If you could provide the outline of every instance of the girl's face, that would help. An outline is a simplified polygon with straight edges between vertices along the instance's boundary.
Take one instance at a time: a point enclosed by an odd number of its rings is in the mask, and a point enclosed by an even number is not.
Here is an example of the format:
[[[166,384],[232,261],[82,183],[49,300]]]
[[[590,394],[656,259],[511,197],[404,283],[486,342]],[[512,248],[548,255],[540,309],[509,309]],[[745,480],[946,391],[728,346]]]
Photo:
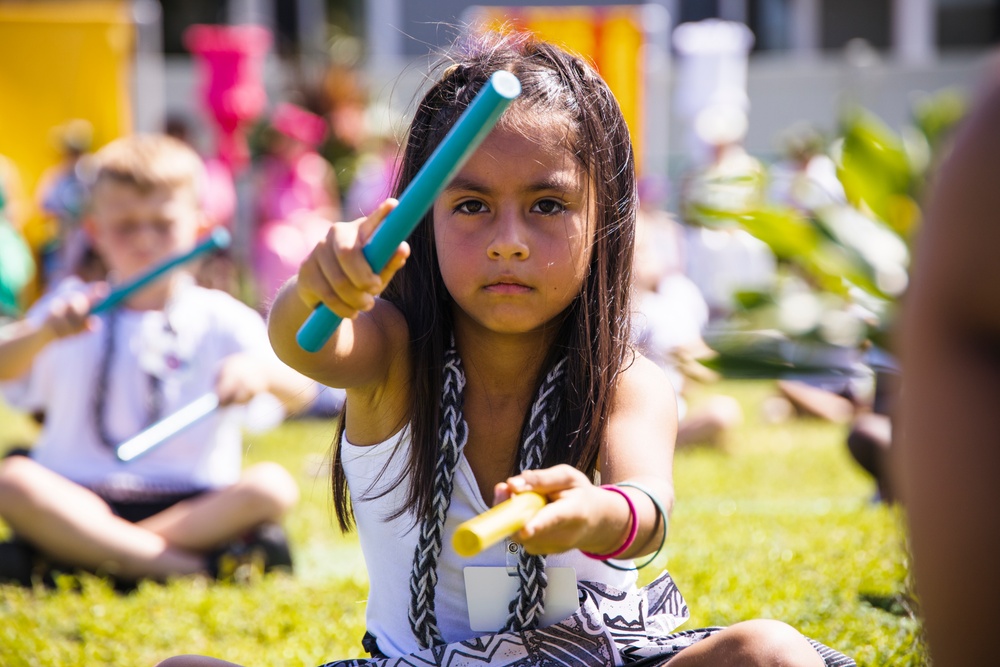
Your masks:
[[[194,248],[200,227],[200,215],[192,194],[184,190],[159,187],[147,193],[127,184],[105,180],[97,185],[92,199],[93,207],[88,226],[94,245],[111,270],[124,280],[146,271],[171,256]]]
[[[586,172],[564,145],[565,127],[557,123],[537,129],[530,138],[510,130],[494,130],[435,202],[433,212],[435,239],[441,275],[456,305],[456,321],[465,320],[497,333],[524,333],[539,330],[563,313],[580,291],[588,270],[594,233],[593,199]]]

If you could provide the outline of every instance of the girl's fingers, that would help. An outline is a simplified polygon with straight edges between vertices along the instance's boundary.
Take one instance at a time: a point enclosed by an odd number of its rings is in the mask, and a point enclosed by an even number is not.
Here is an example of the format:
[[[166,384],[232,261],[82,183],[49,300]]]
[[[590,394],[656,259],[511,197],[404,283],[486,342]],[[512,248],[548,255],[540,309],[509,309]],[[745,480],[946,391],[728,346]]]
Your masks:
[[[370,293],[355,286],[345,274],[342,264],[333,247],[338,243],[333,229],[327,239],[318,245],[300,268],[298,282],[298,293],[305,303],[311,306],[321,302],[342,318],[354,317],[359,311],[369,309],[375,302]],[[372,275],[369,267],[368,274]]]
[[[565,496],[557,502],[550,503],[544,507],[528,521],[517,535],[517,540],[523,544],[528,552],[534,554],[556,553],[565,551],[575,546],[588,529],[588,518],[589,510],[582,496],[573,497]]]
[[[494,504],[501,502],[511,495],[527,491],[533,491],[545,495],[549,502],[529,519],[515,537],[530,554],[545,554],[562,552],[575,547],[592,531],[592,524],[601,491],[591,483],[587,476],[571,466],[562,464],[550,468],[525,471],[495,486]]]
[[[330,235],[332,249],[340,270],[346,280],[342,285],[335,284],[334,288],[343,296],[343,290],[348,289],[366,292],[373,295],[380,291],[382,286],[381,281],[372,269],[363,253],[364,236],[361,227],[354,225],[344,225],[333,228]],[[361,222],[362,227],[371,219]]]
[[[515,493],[530,490],[546,495],[550,495],[571,488],[581,486],[590,486],[590,482],[585,475],[570,465],[561,464],[550,468],[524,471],[518,475],[507,480],[510,490]]]
[[[398,270],[403,267],[410,254],[410,248],[408,243],[403,242],[380,273],[379,275],[382,285],[387,285]]]
[[[389,198],[384,201],[362,222],[360,230],[360,235],[364,242],[371,238],[374,232],[393,209],[398,205],[398,201],[393,198]]]
[[[333,302],[339,300],[330,282],[321,266],[322,262],[320,255],[323,249],[318,245],[300,267],[296,284],[296,291],[304,303],[311,307],[320,302],[330,307]]]
[[[357,288],[364,290],[374,296],[381,292],[387,283],[383,277],[390,265],[382,268],[381,275],[376,275],[362,252],[363,247],[369,240],[388,215],[397,206],[398,201],[390,198],[381,203],[367,218],[361,219],[356,235],[353,240],[354,246],[337,246],[344,248],[344,253],[338,252],[346,275]],[[399,248],[393,258],[400,252]]]
[[[321,302],[341,318],[354,318],[359,312],[371,310],[375,303],[375,296],[380,293],[391,278],[403,265],[409,255],[409,246],[404,242],[399,247],[379,274],[373,271],[363,252],[364,244],[398,203],[393,198],[384,202],[369,216],[350,223],[337,223],[332,225],[325,240],[318,244],[300,268],[298,284],[298,294],[309,305]]]
[[[512,492],[509,486],[506,482],[502,482],[495,485],[494,490],[493,504],[494,506],[509,499],[512,495]]]
[[[347,312],[333,311],[344,317],[353,317],[359,311],[369,310],[374,304],[374,286],[381,283],[358,252],[357,255],[339,255],[331,261],[329,257],[319,264],[324,283],[329,286],[333,299],[333,303],[341,305]],[[357,260],[358,256],[364,267],[351,266],[352,260]],[[369,282],[359,284],[358,280],[368,280]],[[350,275],[353,269],[354,276]]]

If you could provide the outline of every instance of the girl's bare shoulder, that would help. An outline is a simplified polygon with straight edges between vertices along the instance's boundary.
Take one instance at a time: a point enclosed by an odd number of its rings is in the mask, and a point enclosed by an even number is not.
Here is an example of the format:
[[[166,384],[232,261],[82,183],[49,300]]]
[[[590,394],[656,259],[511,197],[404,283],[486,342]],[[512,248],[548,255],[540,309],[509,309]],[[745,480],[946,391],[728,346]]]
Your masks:
[[[346,428],[348,440],[357,445],[375,444],[384,441],[407,422],[410,408],[412,365],[409,344],[409,327],[401,311],[388,301],[380,300],[371,311],[358,318],[352,332],[354,347],[351,363],[357,382],[352,382],[352,376],[345,376],[348,405]]]
[[[677,407],[675,393],[667,377],[655,363],[637,353],[634,360],[622,373],[614,396],[612,409],[607,428],[601,463],[602,479],[614,480],[631,479],[660,479],[666,486],[662,487],[664,494],[669,487],[672,471],[672,460],[677,428]]]
[[[676,400],[674,390],[667,376],[657,364],[640,353],[636,351],[631,363],[627,363],[619,378],[615,396],[615,408],[636,405],[646,406],[660,404],[674,406]]]

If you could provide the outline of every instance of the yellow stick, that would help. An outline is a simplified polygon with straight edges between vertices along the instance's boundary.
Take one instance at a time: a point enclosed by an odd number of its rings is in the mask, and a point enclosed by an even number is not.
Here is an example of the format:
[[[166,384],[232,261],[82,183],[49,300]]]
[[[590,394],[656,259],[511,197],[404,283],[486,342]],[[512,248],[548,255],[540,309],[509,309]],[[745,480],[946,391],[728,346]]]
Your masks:
[[[484,549],[521,529],[548,501],[543,495],[531,491],[527,491],[515,495],[487,511],[463,523],[457,528],[452,541],[453,547],[458,555],[467,558],[475,555]]]

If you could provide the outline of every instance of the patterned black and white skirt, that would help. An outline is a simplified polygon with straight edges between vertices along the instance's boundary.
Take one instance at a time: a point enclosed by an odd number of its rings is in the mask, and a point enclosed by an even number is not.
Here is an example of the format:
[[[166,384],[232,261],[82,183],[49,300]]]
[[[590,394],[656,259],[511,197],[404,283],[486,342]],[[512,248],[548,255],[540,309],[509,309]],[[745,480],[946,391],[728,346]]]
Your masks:
[[[575,613],[565,620],[542,629],[487,635],[464,641],[438,646],[397,658],[379,657],[328,662],[321,667],[648,667],[663,665],[683,650],[723,629],[718,627],[672,632],[689,618],[687,605],[672,578],[666,572],[642,589],[623,592],[595,582],[580,582],[581,606]],[[828,667],[855,667],[854,660],[818,642],[807,638]]]

